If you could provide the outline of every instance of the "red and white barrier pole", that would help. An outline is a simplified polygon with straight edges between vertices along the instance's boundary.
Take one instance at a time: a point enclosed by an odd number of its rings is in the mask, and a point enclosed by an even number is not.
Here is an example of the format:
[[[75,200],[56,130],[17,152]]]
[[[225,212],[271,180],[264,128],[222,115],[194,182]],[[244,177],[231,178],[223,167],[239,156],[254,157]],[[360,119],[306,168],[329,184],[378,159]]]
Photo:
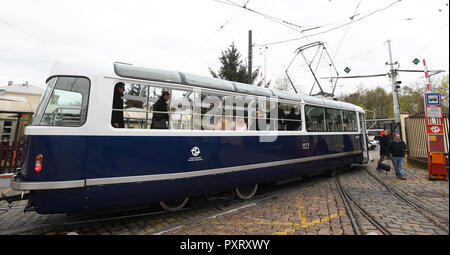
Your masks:
[[[431,84],[430,86],[431,82],[428,74],[428,70],[425,59],[423,59],[424,70],[426,79],[427,79],[427,92],[431,92]]]

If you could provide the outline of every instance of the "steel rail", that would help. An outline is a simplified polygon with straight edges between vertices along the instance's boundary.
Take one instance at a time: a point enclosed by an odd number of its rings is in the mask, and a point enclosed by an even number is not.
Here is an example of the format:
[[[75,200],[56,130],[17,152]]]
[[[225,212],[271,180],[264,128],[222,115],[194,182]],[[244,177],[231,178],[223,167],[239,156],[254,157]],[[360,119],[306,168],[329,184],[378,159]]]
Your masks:
[[[362,230],[361,225],[357,219],[358,217],[350,207],[349,202],[353,203],[363,216],[373,225],[378,229],[385,235],[391,235],[391,232],[389,231],[376,220],[374,216],[367,212],[345,189],[342,185],[340,181],[339,174],[335,174],[335,181],[337,185],[339,193],[343,199],[347,211],[351,211],[349,215],[354,230],[357,235],[361,235]]]
[[[348,216],[349,217],[352,224],[353,229],[356,235],[362,235],[362,229],[360,224],[358,220],[357,221],[357,216],[355,212],[353,210],[349,202],[351,201],[350,197],[348,195],[344,190],[339,180],[338,175],[335,175],[335,182],[338,189],[339,194],[341,197],[344,203],[345,208]]]
[[[438,218],[443,219],[442,216],[433,213],[420,204],[414,202],[397,192],[395,188],[383,181],[368,170],[364,168],[364,172],[365,171],[373,178],[379,183],[382,185],[390,192],[396,197],[403,202],[413,208],[418,212],[424,216],[427,220],[434,224],[434,225],[448,234],[449,234],[449,230],[441,224],[436,221],[430,217],[427,213],[432,215]]]

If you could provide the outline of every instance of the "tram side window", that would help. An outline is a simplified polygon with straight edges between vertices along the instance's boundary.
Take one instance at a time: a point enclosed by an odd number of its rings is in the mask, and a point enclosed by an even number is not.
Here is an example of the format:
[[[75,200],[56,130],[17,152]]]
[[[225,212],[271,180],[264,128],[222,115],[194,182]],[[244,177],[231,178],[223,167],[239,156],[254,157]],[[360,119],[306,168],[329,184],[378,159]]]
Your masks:
[[[278,122],[277,120],[278,126],[278,130],[281,131],[285,131],[286,129],[286,120],[287,116],[289,113],[291,106],[290,104],[280,103],[279,102],[277,107],[278,111]]]
[[[357,118],[356,112],[348,111],[343,111],[343,117],[344,127],[344,131],[351,132],[353,132],[358,131],[358,127]]]
[[[225,103],[225,116],[232,116],[231,121],[231,129],[238,131],[248,131],[248,102],[246,102],[245,97],[241,96],[227,96],[224,101]]]
[[[307,131],[316,132],[321,132],[325,131],[324,114],[324,108],[320,107],[305,105],[306,126]]]
[[[149,127],[148,119],[151,118],[147,110],[149,106],[148,90],[148,86],[146,85],[131,83],[125,83],[125,91],[123,97],[123,110],[124,127],[127,128],[145,129]],[[116,108],[113,108],[113,112],[116,111],[116,112],[120,111],[120,107]]]
[[[245,111],[245,115],[247,123],[248,130],[252,131],[256,131],[273,130],[275,129],[274,125],[271,126],[269,117],[271,117],[270,114],[271,109],[277,109],[276,104],[272,104],[263,97],[247,96],[245,99],[245,105],[244,103]],[[276,119],[271,122],[277,122]]]
[[[186,90],[182,90],[172,89],[170,94],[169,107],[169,112],[170,118],[169,123],[170,129],[183,130],[193,130],[193,110],[192,106],[193,106],[194,95],[192,91]]]
[[[325,108],[326,116],[326,128],[328,132],[342,132],[343,130],[343,124],[341,110]]]
[[[219,95],[210,93],[201,93],[201,105],[200,114],[201,118],[198,118],[199,122],[201,119],[201,130],[231,130],[231,124],[229,116],[226,118],[224,114],[224,106],[223,97]]]
[[[294,131],[297,130],[301,130],[302,127],[301,122],[301,115],[300,106],[298,105],[294,105],[290,104],[288,105],[289,111],[286,115],[285,122],[286,130]]]
[[[33,120],[33,125],[48,126],[78,127],[83,125],[86,121],[87,116],[90,84],[88,78],[76,77],[55,77],[49,82],[49,86],[56,78],[56,84],[54,83],[54,87],[51,94],[46,92],[41,100],[40,104],[36,113],[36,119]]]

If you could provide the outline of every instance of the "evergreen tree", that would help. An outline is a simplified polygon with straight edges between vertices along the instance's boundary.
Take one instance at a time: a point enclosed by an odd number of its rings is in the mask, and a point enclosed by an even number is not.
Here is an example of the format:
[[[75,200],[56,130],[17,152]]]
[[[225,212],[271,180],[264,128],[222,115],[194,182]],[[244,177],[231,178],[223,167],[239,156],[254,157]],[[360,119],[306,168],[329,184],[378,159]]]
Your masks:
[[[233,41],[230,46],[224,51],[223,50],[219,59],[221,66],[218,72],[214,72],[210,67],[209,69],[210,73],[214,78],[218,78],[226,80],[239,82],[242,83],[248,83],[248,68],[247,64],[243,64],[241,59],[241,55],[239,51],[235,46]],[[257,77],[259,70],[259,68],[252,72],[252,78],[251,82],[253,83]]]
[[[135,100],[129,100],[125,99],[124,101],[125,107],[123,108],[143,108],[144,104],[144,102]],[[139,96],[141,88],[141,86],[136,84],[131,84],[128,91],[126,91],[126,94],[129,95],[135,96]]]

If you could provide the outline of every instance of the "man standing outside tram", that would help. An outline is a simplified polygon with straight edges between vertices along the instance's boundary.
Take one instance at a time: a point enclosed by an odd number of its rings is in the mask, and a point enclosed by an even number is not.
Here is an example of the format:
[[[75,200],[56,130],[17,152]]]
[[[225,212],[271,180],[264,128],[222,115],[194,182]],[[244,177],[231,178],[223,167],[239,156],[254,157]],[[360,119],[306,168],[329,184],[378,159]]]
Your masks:
[[[407,151],[407,147],[404,141],[401,140],[400,134],[396,133],[394,136],[394,140],[389,144],[389,154],[390,152],[392,156],[392,160],[395,170],[397,179],[398,178],[403,180],[407,180],[404,173],[405,155]]]
[[[392,139],[390,134],[390,130],[388,129],[387,129],[383,131],[383,135],[380,137],[375,137],[375,139],[379,140],[380,150],[380,157],[378,161],[377,168],[377,170],[381,171],[381,165],[387,156],[388,158],[389,150],[388,152],[389,145]]]

